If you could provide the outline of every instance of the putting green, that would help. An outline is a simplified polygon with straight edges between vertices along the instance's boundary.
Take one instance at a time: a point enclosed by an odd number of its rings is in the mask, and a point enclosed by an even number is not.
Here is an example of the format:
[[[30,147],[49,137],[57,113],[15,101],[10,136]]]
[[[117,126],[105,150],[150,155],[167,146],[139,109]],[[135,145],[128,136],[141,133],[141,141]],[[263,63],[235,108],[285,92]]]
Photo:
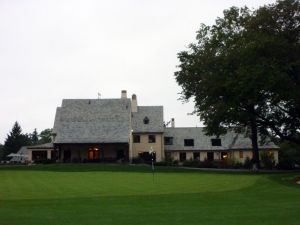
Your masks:
[[[41,165],[30,167],[0,167],[0,224],[130,224],[244,224],[300,224],[300,187],[291,181],[297,177],[300,177],[300,173],[265,174],[205,172],[185,170],[173,168],[157,168],[153,179],[150,166],[126,166],[87,164],[74,165]]]

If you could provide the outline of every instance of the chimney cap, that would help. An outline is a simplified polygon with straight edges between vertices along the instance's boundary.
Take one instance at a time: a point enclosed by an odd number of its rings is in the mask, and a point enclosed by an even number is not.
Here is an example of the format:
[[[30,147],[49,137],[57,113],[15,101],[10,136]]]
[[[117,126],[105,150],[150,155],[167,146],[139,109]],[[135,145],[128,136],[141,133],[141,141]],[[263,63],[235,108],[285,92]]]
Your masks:
[[[126,99],[127,97],[127,91],[126,90],[122,90],[121,93],[121,97],[122,99]]]
[[[171,127],[174,128],[175,128],[175,119],[173,117],[171,120]]]

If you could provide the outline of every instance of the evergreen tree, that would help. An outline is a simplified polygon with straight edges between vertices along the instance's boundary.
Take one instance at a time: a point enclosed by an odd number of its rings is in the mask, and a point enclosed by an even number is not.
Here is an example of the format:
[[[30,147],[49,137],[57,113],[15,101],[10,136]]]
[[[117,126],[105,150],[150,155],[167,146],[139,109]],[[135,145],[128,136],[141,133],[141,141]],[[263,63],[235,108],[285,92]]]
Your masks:
[[[36,127],[33,132],[30,136],[31,140],[31,142],[33,145],[37,144],[39,140],[38,136],[39,136]]]
[[[3,159],[4,155],[4,147],[1,143],[0,145],[0,159]]]
[[[15,122],[14,127],[13,125],[12,131],[8,134],[6,139],[4,143],[4,157],[11,153],[15,153],[23,146],[29,145],[31,144],[31,140],[29,136],[25,134],[22,134],[22,130],[18,122]]]

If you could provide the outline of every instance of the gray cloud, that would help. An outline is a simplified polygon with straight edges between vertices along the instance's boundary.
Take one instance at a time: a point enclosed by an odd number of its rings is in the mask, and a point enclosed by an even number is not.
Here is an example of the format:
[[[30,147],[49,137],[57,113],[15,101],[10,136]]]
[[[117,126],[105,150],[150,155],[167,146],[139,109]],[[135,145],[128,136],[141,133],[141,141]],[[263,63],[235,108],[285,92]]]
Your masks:
[[[203,0],[173,1],[169,0],[161,1],[140,1],[134,0],[116,1],[94,1],[90,0],[80,1],[36,1],[32,0],[24,1],[15,0],[9,1],[1,0],[0,5],[0,74],[1,78],[0,99],[1,103],[0,118],[0,143],[3,143],[7,134],[16,120],[20,122],[24,132],[32,132],[35,127],[39,131],[53,126],[55,108],[60,105],[63,98],[97,98],[97,92],[101,93],[103,98],[119,97],[121,89],[127,89],[129,94],[137,93],[139,105],[163,105],[165,110],[165,120],[175,117],[177,126],[196,126],[201,124],[196,116],[187,116],[193,109],[193,103],[183,104],[178,100],[180,89],[173,78],[178,62],[176,54],[185,49],[187,45],[195,40],[195,33],[199,27],[200,23],[212,24],[217,16],[221,16],[223,10],[233,5],[254,7],[273,2],[266,0],[217,0],[213,1]]]

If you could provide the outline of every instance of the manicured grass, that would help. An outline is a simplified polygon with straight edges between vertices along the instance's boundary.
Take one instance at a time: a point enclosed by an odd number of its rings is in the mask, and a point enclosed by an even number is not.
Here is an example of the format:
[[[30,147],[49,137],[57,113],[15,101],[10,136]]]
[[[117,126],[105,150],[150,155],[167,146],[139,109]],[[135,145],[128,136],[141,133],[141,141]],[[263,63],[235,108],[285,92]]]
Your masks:
[[[93,164],[80,164],[66,165],[52,164],[54,165],[20,166],[0,166],[0,225],[59,224],[99,224],[103,225],[114,224],[118,225],[153,224],[169,225],[196,224],[226,224],[233,225],[238,224],[245,225],[249,224],[288,225],[295,225],[300,224],[300,185],[296,185],[293,180],[300,177],[300,173],[287,173],[267,174],[208,172],[195,171],[173,168],[157,168],[153,182],[151,168],[147,166],[105,165]]]

